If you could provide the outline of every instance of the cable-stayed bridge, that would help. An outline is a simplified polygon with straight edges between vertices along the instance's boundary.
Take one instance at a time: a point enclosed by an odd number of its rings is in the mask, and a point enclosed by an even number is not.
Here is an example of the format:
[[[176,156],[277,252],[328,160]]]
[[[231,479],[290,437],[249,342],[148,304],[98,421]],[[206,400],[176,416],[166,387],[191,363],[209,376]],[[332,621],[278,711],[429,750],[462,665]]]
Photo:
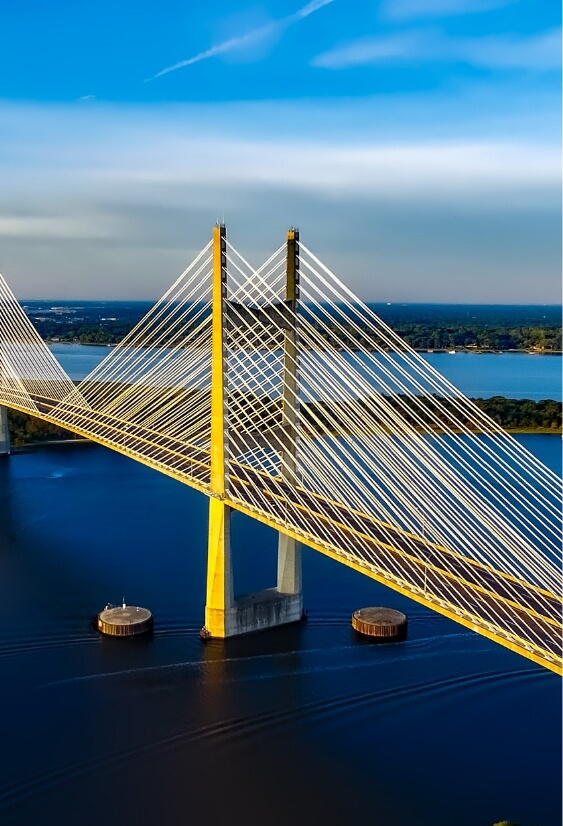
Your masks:
[[[0,277],[0,452],[8,450],[5,407],[26,412],[86,437],[167,474],[210,496],[206,628],[211,636],[223,637],[298,619],[302,614],[301,543],[314,548],[554,671],[562,672],[560,479],[453,386],[354,295],[300,240],[297,231],[257,270],[228,243],[224,226],[217,226],[212,239],[149,312],[83,381],[72,382],[35,330],[5,281]],[[277,587],[234,599],[229,515],[236,508],[279,531]]]

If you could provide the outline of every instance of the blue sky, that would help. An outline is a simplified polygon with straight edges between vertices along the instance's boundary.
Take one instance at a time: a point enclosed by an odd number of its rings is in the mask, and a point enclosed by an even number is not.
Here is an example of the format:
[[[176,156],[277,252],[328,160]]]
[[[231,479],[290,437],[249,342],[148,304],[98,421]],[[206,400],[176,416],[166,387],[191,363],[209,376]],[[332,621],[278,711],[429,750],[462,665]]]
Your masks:
[[[289,225],[299,225],[304,241],[366,300],[553,303],[560,301],[560,5],[548,0],[326,0],[244,3],[136,2],[33,0],[1,5],[0,178],[0,268],[20,297],[155,298],[208,239],[214,220],[225,217],[231,242],[257,264],[279,245]]]

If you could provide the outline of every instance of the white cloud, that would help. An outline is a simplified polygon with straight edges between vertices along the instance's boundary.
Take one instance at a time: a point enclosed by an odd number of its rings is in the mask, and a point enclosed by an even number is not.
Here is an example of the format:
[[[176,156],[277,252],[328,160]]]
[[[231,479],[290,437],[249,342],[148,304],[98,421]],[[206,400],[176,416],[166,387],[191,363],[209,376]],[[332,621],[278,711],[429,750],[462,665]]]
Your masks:
[[[480,13],[494,10],[512,4],[516,0],[388,0],[383,5],[381,10],[384,17],[393,20],[401,20],[428,17],[442,17],[453,16],[471,13]]]
[[[234,50],[242,49],[266,38],[276,32],[280,32],[291,25],[313,14],[325,6],[331,4],[335,0],[312,0],[294,13],[283,18],[279,19],[239,36],[233,37],[192,57],[185,59],[165,68],[149,78],[145,82],[156,79],[169,73]]]
[[[561,65],[561,29],[556,29],[527,38],[509,37],[490,37],[464,41],[460,41],[460,57],[473,65],[495,68],[543,70],[558,69]]]
[[[449,37],[441,32],[420,30],[357,40],[322,54],[313,59],[312,64],[320,68],[341,69],[364,65],[370,65],[389,60],[402,60],[412,62],[459,62],[489,69],[553,70],[561,66],[561,29],[556,29],[527,37],[506,35],[498,35],[473,38]]]
[[[104,171],[96,170],[98,180],[109,187],[113,183],[153,185],[187,184],[198,188],[206,186],[231,188],[255,186],[316,193],[336,197],[382,198],[386,199],[421,198],[428,201],[441,201],[476,194],[507,192],[524,187],[557,186],[561,167],[557,150],[508,143],[464,143],[452,142],[382,146],[366,144],[333,145],[319,141],[302,142],[250,141],[236,138],[220,139],[210,137],[206,139],[165,140],[161,146],[157,144],[122,156]]]
[[[64,216],[57,216],[45,215],[41,216],[0,214],[0,237],[70,240],[98,240],[116,238],[122,229],[108,219],[83,215],[79,218],[68,215]]]
[[[373,64],[383,60],[408,58],[422,53],[425,42],[424,37],[417,33],[401,33],[382,36],[359,39],[316,56],[312,61],[312,65],[320,68],[333,69],[343,69],[357,66]]]
[[[529,100],[515,112],[525,113],[526,130],[519,132],[514,119],[494,134],[476,134],[475,111],[483,112],[483,95],[460,97],[458,90],[454,100],[473,127],[450,134],[439,113],[452,107],[447,100],[436,111],[428,101],[396,100],[390,109],[389,99],[310,106],[310,102],[170,106],[62,105],[0,104],[3,138],[0,150],[0,264],[20,295],[150,297],[162,292],[195,250],[206,242],[215,217],[225,215],[233,242],[258,263],[280,243],[287,225],[299,224],[310,247],[321,252],[361,295],[397,300],[501,300],[557,301],[558,282],[560,156],[555,128],[529,124]],[[411,120],[384,138],[385,123],[399,106],[411,119],[416,105],[425,123],[431,113],[435,134],[422,133]],[[363,279],[376,265],[378,276],[371,287]]]
[[[103,147],[89,147],[73,158],[73,148],[67,145],[68,156],[60,167],[36,173],[34,181],[43,191],[51,189],[58,193],[56,198],[114,202],[137,197],[141,203],[159,201],[205,208],[212,202],[231,201],[238,190],[248,194],[253,189],[275,193],[284,192],[337,200],[360,199],[365,202],[384,201],[398,202],[418,200],[424,203],[479,203],[484,197],[510,210],[514,196],[515,203],[536,198],[535,193],[557,188],[561,176],[558,147],[506,142],[452,142],[385,145],[354,143],[338,144],[316,141],[297,142],[268,140],[256,141],[234,137],[221,139],[214,136],[175,138],[151,134],[144,145],[124,135],[122,143],[110,145],[105,161],[98,156]],[[0,219],[0,233],[85,237],[111,237],[113,230],[95,223],[66,223],[56,219],[5,219]],[[10,179],[5,175],[5,193]]]
[[[372,103],[374,126],[362,135],[354,127],[338,134],[323,110],[292,105],[291,111],[301,124],[300,137],[277,129],[276,123],[287,121],[287,111],[282,105],[277,117],[270,104],[236,107],[173,107],[161,110],[159,116],[150,108],[87,107],[83,108],[1,107],[4,131],[0,170],[3,180],[1,198],[16,205],[31,192],[57,203],[58,192],[106,200],[165,187],[194,187],[194,205],[206,188],[226,192],[251,187],[344,197],[454,201],[475,195],[501,195],[517,191],[557,187],[560,173],[559,147],[554,137],[551,142],[515,135],[513,125],[504,136],[461,138],[431,136],[414,141],[378,137],[380,116]],[[271,131],[260,135],[244,132],[248,123],[271,123]],[[36,232],[64,231],[55,218],[53,224],[36,225]],[[93,223],[91,232],[109,234],[112,228]],[[35,214],[31,202],[19,212]],[[20,225],[16,222],[10,231],[16,233]]]

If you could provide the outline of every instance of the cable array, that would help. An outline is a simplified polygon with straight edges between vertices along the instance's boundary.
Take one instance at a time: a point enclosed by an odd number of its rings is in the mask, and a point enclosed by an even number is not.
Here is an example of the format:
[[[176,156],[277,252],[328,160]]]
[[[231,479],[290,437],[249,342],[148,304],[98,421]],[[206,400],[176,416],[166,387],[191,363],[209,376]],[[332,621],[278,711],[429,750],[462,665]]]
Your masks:
[[[175,473],[205,486],[208,482],[209,467],[211,358],[211,277],[212,259],[209,243],[183,272],[170,288],[132,330],[53,412],[61,423],[82,427],[95,437],[103,437],[105,443],[115,444]]]
[[[282,246],[256,270],[227,242],[227,289],[223,305],[227,502],[310,544],[520,651],[527,650],[549,663],[561,661],[561,482],[555,475],[441,375],[362,302],[302,243],[299,255],[299,301],[288,301],[286,290],[286,246]],[[142,319],[90,374],[75,386],[38,335],[4,280],[0,277],[0,402],[39,415],[135,458],[209,494],[210,490],[213,258],[210,242]]]
[[[0,275],[0,399],[13,406],[34,413],[38,412],[40,402],[51,405],[60,401],[73,391],[73,383],[40,337],[1,274]]]
[[[229,361],[229,443],[231,450],[231,497],[298,532],[306,542],[318,543],[379,572],[381,577],[495,628],[553,652],[560,648],[561,552],[557,478],[410,349],[301,244],[301,306],[292,322],[300,344],[294,368],[299,377],[300,395],[288,411],[283,378],[283,337],[289,321],[281,296],[285,263],[281,249],[257,272],[229,245],[228,265],[231,282]],[[296,460],[298,478],[290,483],[289,455]]]

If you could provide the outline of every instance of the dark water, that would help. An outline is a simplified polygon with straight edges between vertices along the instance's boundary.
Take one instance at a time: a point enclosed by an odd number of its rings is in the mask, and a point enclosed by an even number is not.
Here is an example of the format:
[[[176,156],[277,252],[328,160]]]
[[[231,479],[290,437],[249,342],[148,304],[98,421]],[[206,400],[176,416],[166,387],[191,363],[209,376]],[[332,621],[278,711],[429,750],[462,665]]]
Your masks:
[[[3,770],[0,779],[0,822],[3,826],[133,824],[264,824],[372,824],[390,826],[489,826],[506,817],[527,826],[561,826],[560,678],[307,548],[304,552],[304,584],[308,623],[223,643],[202,644],[198,634],[204,609],[207,499],[188,488],[98,446],[75,446],[15,455],[0,464],[0,648]],[[275,536],[270,530],[235,513],[234,528],[236,589],[240,592],[274,584]],[[156,612],[155,636],[132,641],[104,639],[91,627],[91,618],[108,602],[123,597]],[[411,635],[406,643],[377,647],[358,640],[349,626],[353,609],[379,603],[407,611]],[[547,464],[560,471],[559,440],[550,436],[523,436],[522,441]]]
[[[502,395],[510,398],[549,399],[562,400],[561,355],[546,356],[517,353],[489,354],[457,353],[453,355],[446,353],[424,353],[423,358],[468,396],[486,398],[496,395]],[[72,380],[80,380],[98,365],[103,358],[111,351],[110,347],[69,344],[53,344],[50,348]]]

